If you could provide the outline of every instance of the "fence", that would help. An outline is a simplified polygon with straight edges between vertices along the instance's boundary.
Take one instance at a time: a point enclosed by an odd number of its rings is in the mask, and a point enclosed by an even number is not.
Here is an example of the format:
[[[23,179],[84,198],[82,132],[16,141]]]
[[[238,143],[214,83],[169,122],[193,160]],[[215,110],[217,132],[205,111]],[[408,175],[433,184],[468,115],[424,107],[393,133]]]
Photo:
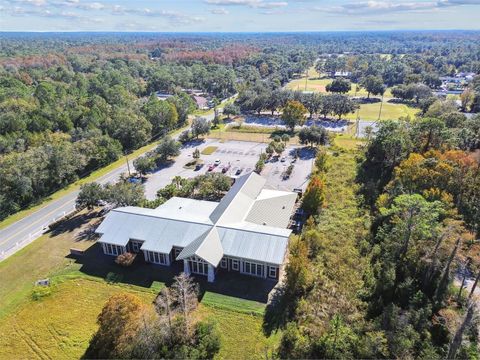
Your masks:
[[[22,240],[18,241],[6,249],[0,251],[0,261],[4,260],[22,248],[26,246],[39,237],[49,230],[50,225],[54,224],[76,212],[76,209],[69,211],[64,211],[61,215],[56,217],[52,219],[42,226],[36,231],[28,234],[28,236]]]

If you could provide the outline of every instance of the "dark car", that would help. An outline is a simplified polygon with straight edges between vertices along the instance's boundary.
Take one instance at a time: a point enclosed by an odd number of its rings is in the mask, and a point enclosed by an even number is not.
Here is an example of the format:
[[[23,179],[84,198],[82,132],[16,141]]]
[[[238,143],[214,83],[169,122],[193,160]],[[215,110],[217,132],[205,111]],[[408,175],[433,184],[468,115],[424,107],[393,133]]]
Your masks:
[[[239,168],[235,173],[235,175],[240,175],[242,173],[243,169],[241,168]]]

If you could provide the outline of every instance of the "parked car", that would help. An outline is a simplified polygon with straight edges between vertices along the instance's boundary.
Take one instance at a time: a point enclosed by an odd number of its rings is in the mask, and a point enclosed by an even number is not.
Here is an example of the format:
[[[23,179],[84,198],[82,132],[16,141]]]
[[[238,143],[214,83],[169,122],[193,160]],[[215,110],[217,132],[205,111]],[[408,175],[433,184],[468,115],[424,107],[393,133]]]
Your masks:
[[[240,175],[242,173],[243,169],[241,168],[237,169],[237,170],[235,174],[236,175]]]
[[[221,162],[220,159],[216,159],[214,162],[214,166],[218,166]]]
[[[279,161],[284,162],[286,161],[286,157],[284,156],[280,158],[282,159]]]
[[[195,170],[195,171],[199,171],[204,165],[203,163],[198,163],[197,165],[196,163]]]
[[[210,172],[214,170],[215,166],[212,164],[211,163],[208,167],[208,171]]]
[[[230,164],[226,165],[224,165],[222,169],[222,173],[226,173],[230,168]]]

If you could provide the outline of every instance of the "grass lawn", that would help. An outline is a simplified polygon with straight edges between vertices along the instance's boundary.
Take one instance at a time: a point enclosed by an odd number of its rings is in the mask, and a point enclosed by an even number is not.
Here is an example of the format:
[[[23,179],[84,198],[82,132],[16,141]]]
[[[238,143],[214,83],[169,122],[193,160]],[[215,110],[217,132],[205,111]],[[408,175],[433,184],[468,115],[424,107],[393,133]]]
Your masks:
[[[37,301],[29,300],[15,312],[0,321],[0,358],[5,359],[66,359],[79,358],[84,352],[92,335],[96,329],[96,319],[104,304],[111,295],[127,290],[122,287],[79,278],[68,280],[56,285],[51,295]],[[154,294],[127,289],[130,292],[134,292],[148,303],[154,299]]]
[[[267,352],[270,358],[272,352],[278,344],[281,336],[281,332],[273,333],[268,339],[263,333],[262,328],[263,318],[260,316],[240,313],[204,305],[202,303],[198,310],[201,318],[213,318],[216,322],[221,335],[221,348],[219,353],[216,358],[221,359],[265,359]]]
[[[291,80],[285,87],[286,89],[304,91],[320,92],[325,93],[326,91],[326,85],[330,83],[335,79],[331,78],[320,78],[318,74],[313,67],[308,70],[308,77],[303,76],[300,78]],[[350,91],[347,94],[351,96],[357,96],[366,97],[367,95],[367,91],[361,87],[356,93],[355,90],[357,84],[352,82],[352,86]],[[384,97],[387,98],[392,98],[391,88],[387,88]]]
[[[366,141],[362,139],[358,139],[351,135],[347,134],[339,134],[341,135],[337,135],[334,139],[334,145],[347,150],[354,150],[358,149],[359,146],[365,145]]]
[[[91,228],[91,224],[99,219],[81,213],[52,232],[41,237],[0,264],[0,359],[20,358],[61,359],[77,358],[83,354],[96,327],[96,318],[106,300],[112,295],[121,291],[134,292],[147,302],[151,301],[164,284],[171,280],[173,269],[136,262],[132,268],[124,269],[115,264],[113,260],[101,254],[98,246],[86,238],[86,234]],[[217,322],[222,334],[221,358],[252,358],[264,353],[266,348],[272,349],[278,342],[279,335],[275,334],[267,338],[262,332],[263,314],[265,305],[259,294],[267,293],[272,285],[253,278],[226,279],[222,282],[223,273],[218,275],[216,283],[209,285],[200,278],[201,294],[201,304],[198,310],[199,317],[212,319]],[[49,277],[53,283],[51,295],[35,301],[31,296],[35,280]],[[71,247],[86,249],[86,255],[78,260],[70,259],[68,255]],[[114,277],[117,281],[113,283],[105,281]]]
[[[214,153],[217,149],[219,147],[215,146],[208,146],[204,148],[201,152],[201,154],[206,155],[210,155]]]
[[[414,117],[419,110],[415,108],[408,106],[404,104],[397,104],[393,103],[383,102],[381,117],[381,120],[396,120],[401,117],[408,116]],[[376,121],[378,118],[380,107],[380,102],[377,103],[361,104],[359,112],[360,119],[365,120]],[[357,116],[357,112],[346,115],[346,119],[355,120]]]

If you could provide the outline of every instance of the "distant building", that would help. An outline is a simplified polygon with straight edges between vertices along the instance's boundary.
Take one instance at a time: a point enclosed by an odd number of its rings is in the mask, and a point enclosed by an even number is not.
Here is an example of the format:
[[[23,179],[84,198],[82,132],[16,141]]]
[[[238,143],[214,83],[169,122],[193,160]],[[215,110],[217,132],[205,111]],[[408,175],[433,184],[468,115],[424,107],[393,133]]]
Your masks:
[[[347,78],[351,76],[351,72],[345,71],[336,71],[335,73],[334,71],[333,77],[337,78],[341,77],[343,78]]]
[[[192,97],[194,100],[198,108],[198,109],[205,110],[209,109],[210,108],[209,101],[208,99],[202,96],[198,96],[194,95]]]
[[[101,236],[99,241],[105,254],[116,256],[126,252],[143,253],[146,262],[168,266],[176,262],[182,262],[185,274],[193,273],[207,276],[209,282],[213,282],[217,272],[237,272],[267,279],[279,280],[285,259],[291,230],[287,229],[297,197],[296,193],[265,189],[266,179],[255,173],[250,173],[238,178],[230,190],[219,203],[215,202],[174,197],[155,209],[132,207],[117,208],[109,213],[96,231]]]
[[[159,100],[163,101],[168,99],[169,98],[173,96],[172,94],[164,93],[163,93],[159,91],[155,92],[155,94]]]

